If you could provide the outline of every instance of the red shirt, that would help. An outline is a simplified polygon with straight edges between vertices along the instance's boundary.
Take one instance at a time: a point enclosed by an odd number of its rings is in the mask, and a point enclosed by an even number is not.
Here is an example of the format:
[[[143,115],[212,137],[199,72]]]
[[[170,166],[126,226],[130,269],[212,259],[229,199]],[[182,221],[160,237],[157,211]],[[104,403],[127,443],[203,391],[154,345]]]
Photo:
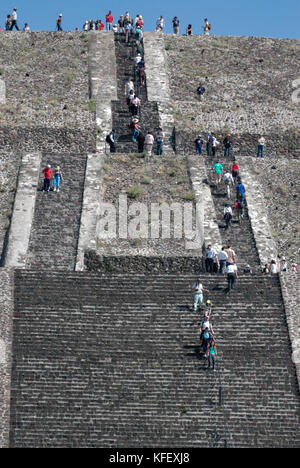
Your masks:
[[[102,21],[100,24],[100,30],[103,30],[104,28],[104,24]]]
[[[232,169],[232,170],[237,171],[239,170],[239,166],[237,164],[233,164]]]
[[[106,22],[111,23],[113,22],[113,16],[110,14],[111,15],[107,14],[106,17]]]
[[[45,168],[43,171],[44,175],[46,179],[51,179],[52,171],[50,168]]]

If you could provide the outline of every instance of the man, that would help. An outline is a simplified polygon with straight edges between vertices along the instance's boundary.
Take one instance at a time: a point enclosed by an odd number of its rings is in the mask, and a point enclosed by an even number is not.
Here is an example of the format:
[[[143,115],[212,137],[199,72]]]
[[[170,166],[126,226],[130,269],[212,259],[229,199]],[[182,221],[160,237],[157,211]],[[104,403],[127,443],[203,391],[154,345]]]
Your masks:
[[[25,32],[29,32],[30,30],[30,28],[28,24],[26,22],[24,25],[23,31]]]
[[[223,165],[218,161],[214,164],[213,168],[215,176],[215,181],[217,185],[221,182],[222,175],[223,169]]]
[[[264,156],[264,152],[265,138],[261,135],[258,140],[258,144],[257,159],[260,157],[263,158]]]
[[[125,32],[124,25],[124,17],[125,16],[121,15],[118,21],[118,25],[119,31],[120,33],[124,33]]]
[[[141,105],[141,102],[139,98],[135,95],[134,94],[134,98],[131,101],[131,111],[133,116],[136,116],[138,114],[138,110]]]
[[[128,43],[129,39],[129,35],[131,34],[132,29],[132,25],[131,18],[129,14],[129,12],[126,12],[124,20],[124,24],[125,34],[126,35],[125,38],[126,43]]]
[[[51,166],[48,164],[43,170],[42,172],[44,173],[44,178],[43,191],[50,191],[50,185],[52,173]]]
[[[227,135],[223,141],[224,147],[224,157],[226,157],[228,153],[228,157],[230,157],[231,151],[231,147],[232,145],[231,140],[231,136],[232,135],[228,134]]]
[[[197,89],[197,93],[200,97],[204,94],[205,90],[205,87],[200,83]]]
[[[238,185],[236,186],[236,190],[237,200],[242,201],[240,202],[244,203],[245,197],[245,186],[242,184],[240,179],[238,179]]]
[[[194,304],[193,308],[195,313],[197,310],[199,305],[200,305],[200,309],[203,302],[203,292],[208,292],[208,290],[204,288],[201,282],[201,280],[199,277],[196,282],[193,284],[192,289],[194,293]]]
[[[131,130],[131,139],[132,143],[135,143],[138,136],[140,132],[138,123],[139,121],[139,119],[138,118],[134,118],[129,126],[129,127]]]
[[[214,271],[214,259],[216,255],[216,253],[214,249],[212,247],[210,243],[207,247],[206,252],[205,264],[207,273],[213,273]]]
[[[125,85],[125,97],[127,98],[129,95],[131,90],[135,91],[134,90],[134,84],[132,80],[132,78],[128,78],[128,80]]]
[[[62,14],[59,14],[59,15],[56,21],[56,27],[57,31],[62,31],[62,25],[61,27],[62,21]]]
[[[222,247],[222,248],[218,255],[219,265],[219,273],[223,275],[225,274],[226,264],[227,259],[228,261],[228,255],[225,250],[225,247]]]
[[[227,255],[226,267],[230,264],[232,264],[236,262],[236,256],[235,252],[232,248],[231,245],[228,245],[226,249],[224,249]]]
[[[109,11],[105,18],[106,18],[106,29],[107,31],[111,31],[113,26],[113,16],[111,11]]]
[[[138,153],[143,153],[144,150],[145,138],[144,134],[141,132],[140,132],[136,139],[138,144]]]
[[[195,142],[195,149],[197,154],[202,154],[202,148],[204,141],[201,136],[202,135],[197,135],[199,136],[195,139],[194,144]]]
[[[214,135],[214,134],[211,135],[212,139],[211,145],[212,147],[212,155],[215,156],[217,147],[220,143],[219,142]]]
[[[179,32],[180,24],[179,20],[176,15],[172,20],[173,26],[173,32],[176,36]]]
[[[210,33],[211,27],[210,23],[209,23],[207,18],[204,19],[205,24],[203,28],[204,29],[204,33],[205,35],[209,35]]]
[[[115,137],[115,131],[113,128],[112,130],[107,136],[106,140],[110,147],[110,151],[111,153],[115,153],[116,152]]]
[[[161,128],[159,128],[156,134],[157,151],[157,155],[162,155],[163,153],[163,146],[165,135]]]
[[[232,218],[232,208],[226,203],[224,207],[224,212],[225,226],[225,230],[228,230],[230,226]]]
[[[11,18],[10,32],[11,30],[12,32],[13,28],[14,26],[18,32],[19,30],[19,28],[17,22],[17,8],[14,8],[10,18]]]
[[[237,267],[235,263],[232,263],[227,266],[226,271],[228,283],[228,292],[230,292],[234,287],[235,282],[238,277],[237,272]]]

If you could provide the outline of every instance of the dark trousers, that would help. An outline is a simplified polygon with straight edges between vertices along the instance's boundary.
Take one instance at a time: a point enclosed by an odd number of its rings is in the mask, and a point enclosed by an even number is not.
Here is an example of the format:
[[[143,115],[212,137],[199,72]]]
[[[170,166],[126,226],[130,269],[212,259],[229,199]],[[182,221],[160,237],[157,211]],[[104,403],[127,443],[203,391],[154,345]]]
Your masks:
[[[116,148],[115,143],[110,143],[110,151],[111,153],[115,153],[116,152]]]
[[[44,182],[43,189],[45,191],[49,191],[50,189],[50,185],[51,179],[48,179],[44,178]]]
[[[16,20],[12,20],[12,23],[10,27],[10,31],[14,30],[13,29],[13,27],[15,27],[17,31],[18,30],[19,32],[19,26],[18,28],[17,22]]]
[[[235,283],[236,277],[234,273],[229,273],[228,276],[228,291],[231,291],[233,288]]]
[[[211,273],[213,273],[214,263],[212,258],[206,258],[205,260],[206,272]]]
[[[226,260],[219,260],[219,264],[220,264],[219,268],[219,272],[220,274],[224,274],[226,266]]]

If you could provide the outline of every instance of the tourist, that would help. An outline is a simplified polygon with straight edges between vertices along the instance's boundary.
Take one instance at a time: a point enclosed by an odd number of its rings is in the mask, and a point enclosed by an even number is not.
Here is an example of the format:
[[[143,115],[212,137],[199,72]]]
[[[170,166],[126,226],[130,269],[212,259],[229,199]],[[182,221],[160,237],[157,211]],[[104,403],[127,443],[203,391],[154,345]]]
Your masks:
[[[228,245],[224,250],[227,254],[227,258],[228,256],[226,263],[226,267],[230,264],[232,264],[236,262],[236,256],[235,252],[232,248],[231,245]]]
[[[139,43],[140,43],[142,39],[142,30],[140,26],[137,26],[135,34],[135,38],[138,44]]]
[[[205,304],[204,306],[204,310],[203,321],[210,320],[210,319],[212,315],[212,307],[211,300],[207,299]]]
[[[277,274],[278,272],[278,268],[275,260],[272,260],[270,264],[269,269],[271,274]]]
[[[247,264],[244,268],[243,273],[246,274],[252,274],[252,270],[249,264]]]
[[[11,21],[10,29],[8,30],[12,31],[14,27],[15,27],[18,32],[19,30],[19,28],[17,22],[18,19],[17,14],[17,8],[14,8],[12,13],[10,17]]]
[[[211,27],[210,23],[209,23],[207,18],[205,18],[204,21],[205,23],[203,29],[204,29],[204,33],[205,35],[209,35],[210,33]]]
[[[205,92],[205,88],[202,83],[200,83],[197,89],[197,93],[200,98],[201,98],[201,97],[204,93]]]
[[[239,174],[239,166],[235,159],[232,165],[232,175],[235,185],[237,182],[237,181]]]
[[[264,150],[265,142],[265,138],[261,135],[258,140],[258,145],[257,156],[257,160],[259,157],[263,158],[264,156]]]
[[[203,332],[202,329],[201,327],[201,329],[200,340],[202,348],[203,354],[204,352],[204,357],[208,357],[208,352],[209,346],[213,339],[213,338],[207,326],[206,328]]]
[[[125,42],[128,43],[129,41],[129,35],[131,34],[132,30],[132,23],[131,18],[129,14],[129,12],[126,12],[124,19],[124,27],[126,36],[125,37]]]
[[[236,193],[237,199],[243,203],[244,203],[245,198],[245,194],[246,190],[244,185],[242,183],[240,178],[238,178],[238,185],[236,187]]]
[[[206,249],[205,254],[205,262],[206,272],[209,273],[213,273],[214,271],[214,259],[216,256],[216,251],[212,248],[211,244],[209,244]]]
[[[204,143],[204,141],[201,136],[202,135],[198,135],[194,142],[195,144],[195,149],[197,154],[202,154],[202,147]]]
[[[240,200],[236,200],[234,207],[234,210],[236,210],[238,220],[239,224],[240,224],[244,216],[244,202],[243,202]]]
[[[60,166],[57,166],[54,172],[53,185],[53,191],[55,192],[59,192],[60,190],[60,182],[63,181],[63,177],[62,172],[60,168]]]
[[[120,15],[120,17],[118,21],[118,28],[120,33],[124,33],[125,31],[124,25],[125,27],[124,19],[124,15]]]
[[[232,209],[229,204],[226,203],[224,207],[224,214],[225,226],[225,230],[228,230],[231,224],[232,216]]]
[[[110,151],[111,153],[115,153],[116,152],[115,137],[115,129],[112,129],[110,133],[108,134],[106,138],[106,142],[108,143],[110,147]]]
[[[131,139],[132,143],[135,143],[138,136],[140,132],[139,129],[139,124],[138,126],[139,119],[137,118],[133,118],[129,126],[129,127],[131,130]]]
[[[223,165],[218,161],[217,160],[213,167],[214,172],[215,176],[215,182],[217,186],[221,181],[223,169]]]
[[[8,13],[7,18],[5,24],[5,29],[6,31],[10,30],[10,29],[12,22],[11,15],[9,14]]]
[[[291,268],[292,272],[297,273],[297,265],[294,261],[291,265]]]
[[[216,361],[217,351],[216,345],[214,339],[212,339],[208,347],[208,364],[207,369],[212,368],[213,371],[215,371],[215,365]]]
[[[280,271],[283,272],[287,272],[288,268],[288,262],[287,262],[285,257],[281,257],[283,258],[280,261]]]
[[[160,16],[156,21],[156,31],[158,32],[162,32],[165,26],[165,21],[163,17],[164,16]]]
[[[224,157],[226,157],[228,153],[228,157],[230,157],[231,153],[232,142],[231,141],[231,135],[229,134],[227,134],[223,141],[224,147]]]
[[[206,140],[206,146],[207,156],[211,156],[212,154],[212,137],[211,133],[209,133]]]
[[[28,24],[26,22],[24,25],[23,31],[25,32],[29,32],[30,30],[30,28]]]
[[[213,133],[211,135],[212,142],[211,140],[212,152],[213,157],[215,156],[217,147],[220,143],[217,140]]]
[[[51,166],[48,164],[43,170],[42,172],[44,173],[44,178],[43,191],[50,191],[50,187],[52,174]]]
[[[234,185],[234,181],[231,173],[227,170],[223,175],[222,178],[222,182],[225,184],[227,197],[229,200],[230,196],[230,186],[232,186]]]
[[[146,136],[145,139],[145,145],[146,155],[147,157],[151,157],[153,145],[154,143],[154,138],[153,134],[149,131]]]
[[[83,31],[86,32],[89,30],[89,22],[90,21],[86,20],[83,26]]]
[[[117,32],[118,34],[118,28],[117,24],[115,24],[112,29],[112,32],[116,34]]]
[[[134,91],[132,90],[130,90],[130,92],[126,100],[129,110],[129,111],[133,116],[133,109],[132,102],[135,96]]]
[[[142,132],[140,132],[136,139],[138,144],[138,153],[142,153],[144,152],[145,136]]]
[[[195,283],[194,283],[192,287],[192,291],[194,292],[194,303],[193,308],[195,313],[200,305],[200,310],[203,302],[203,294],[204,292],[208,292],[208,290],[204,288],[201,282],[201,280],[199,277]]]
[[[235,263],[231,263],[226,267],[226,271],[228,283],[228,287],[227,291],[230,292],[234,288],[235,282],[238,277],[237,270],[237,266]]]
[[[172,20],[173,26],[173,32],[175,35],[179,34],[180,24],[180,22],[176,15]]]
[[[61,31],[63,30],[62,27],[62,14],[59,14],[59,15],[56,21],[56,29],[57,31]]]
[[[266,263],[262,271],[264,275],[265,274],[269,274],[270,272],[269,265],[267,264]]]
[[[139,115],[138,114],[138,112],[141,105],[141,101],[135,94],[133,99],[131,99],[131,112],[133,116]]]
[[[113,16],[111,11],[109,11],[106,15],[105,17],[106,21],[106,29],[107,31],[111,31],[113,27]]]
[[[225,274],[226,264],[226,263],[228,259],[228,255],[226,251],[224,245],[218,255],[219,267],[219,273],[223,275]]]
[[[163,146],[165,135],[165,134],[162,129],[163,128],[159,128],[156,134],[156,137],[155,137],[157,145],[157,150],[156,154],[158,155],[162,155],[163,153]]]
[[[140,84],[140,86],[144,86],[145,84],[146,74],[145,69],[145,65],[144,61],[141,61],[139,64],[138,69],[138,73]]]
[[[186,35],[189,36],[193,35],[192,34],[192,26],[190,23],[187,27],[186,31]]]
[[[134,93],[134,84],[132,80],[132,78],[128,78],[128,79],[125,85],[125,94],[126,98],[129,96],[131,89]]]

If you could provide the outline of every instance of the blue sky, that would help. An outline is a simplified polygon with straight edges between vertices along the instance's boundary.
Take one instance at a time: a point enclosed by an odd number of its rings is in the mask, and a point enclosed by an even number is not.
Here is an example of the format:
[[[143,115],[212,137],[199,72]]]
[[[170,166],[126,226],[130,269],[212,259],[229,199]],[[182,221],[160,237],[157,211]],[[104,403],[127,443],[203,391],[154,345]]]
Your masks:
[[[16,6],[19,14],[19,26],[23,27],[25,21],[29,24],[32,30],[54,30],[56,17],[59,13],[63,13],[63,30],[73,30],[77,27],[81,28],[86,19],[103,19],[108,10],[111,9],[116,19],[128,9],[133,17],[138,13],[143,15],[145,22],[145,30],[154,30],[156,18],[160,15],[164,16],[167,26],[165,32],[171,32],[171,19],[176,15],[181,21],[181,33],[185,31],[187,24],[191,23],[195,34],[202,33],[203,18],[207,16],[213,27],[212,33],[219,35],[230,35],[239,36],[243,35],[300,39],[300,0],[217,0],[213,1],[189,0],[185,2],[181,0],[153,0],[146,2],[131,0],[125,2],[120,0],[53,0],[49,1],[33,0],[22,0],[10,1],[2,0],[0,6],[0,23],[3,28],[7,14]]]

